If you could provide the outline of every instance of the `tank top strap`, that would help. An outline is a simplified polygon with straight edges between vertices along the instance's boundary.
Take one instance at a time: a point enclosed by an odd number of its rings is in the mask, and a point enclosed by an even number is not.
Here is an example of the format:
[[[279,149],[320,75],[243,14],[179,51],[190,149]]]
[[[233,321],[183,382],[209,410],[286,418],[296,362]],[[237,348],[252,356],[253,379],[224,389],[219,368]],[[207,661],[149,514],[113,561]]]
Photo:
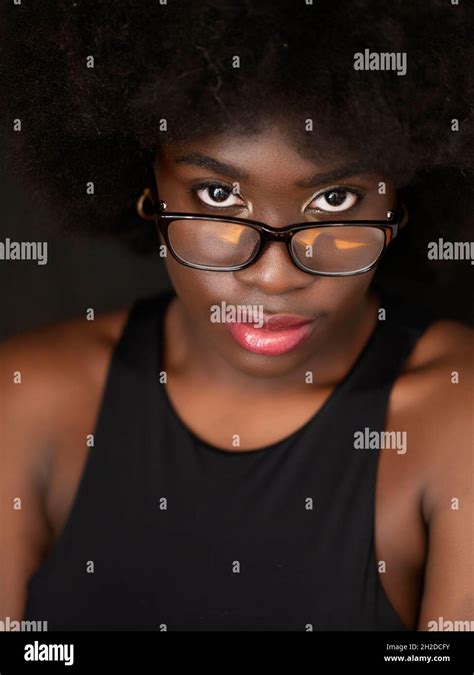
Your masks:
[[[160,360],[158,351],[161,347],[161,332],[164,315],[167,305],[175,294],[173,290],[167,290],[157,294],[139,298],[134,303],[131,308],[121,336],[117,344],[112,357],[112,373],[117,370],[116,365],[120,364],[131,367],[141,373],[150,373],[150,368],[158,364]]]
[[[95,445],[100,452],[90,452],[89,462],[94,464],[94,479],[109,466],[108,461],[112,462],[115,467],[121,466],[125,475],[131,463],[128,448],[133,447],[142,448],[144,437],[154,401],[154,385],[158,379],[158,367],[161,329],[165,308],[173,293],[169,291],[137,299],[132,305],[120,336],[112,352],[103,394],[94,429]],[[147,460],[139,453],[134,456],[135,466]],[[104,461],[105,454],[111,455]]]
[[[419,339],[433,320],[433,314],[424,307],[419,308],[411,303],[397,297],[392,293],[382,289],[378,289],[380,301],[379,306],[378,323],[350,375],[346,380],[347,386],[344,393],[356,394],[364,406],[364,395],[383,394],[388,395],[403,366]]]

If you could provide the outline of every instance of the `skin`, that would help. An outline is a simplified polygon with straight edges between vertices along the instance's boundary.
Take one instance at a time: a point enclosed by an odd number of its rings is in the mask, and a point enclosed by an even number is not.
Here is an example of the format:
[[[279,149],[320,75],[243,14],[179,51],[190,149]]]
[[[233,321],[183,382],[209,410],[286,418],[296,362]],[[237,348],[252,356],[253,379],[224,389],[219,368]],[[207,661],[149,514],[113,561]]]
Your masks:
[[[319,410],[358,356],[376,324],[378,299],[370,287],[374,272],[340,279],[309,275],[294,267],[283,245],[272,243],[258,262],[240,272],[203,272],[182,266],[169,256],[164,260],[177,296],[166,312],[164,363],[168,376],[167,393],[179,417],[196,434],[224,451],[233,450],[232,435],[241,435],[241,452],[271,444],[295,432]],[[408,629],[427,630],[427,622],[442,616],[446,620],[473,620],[472,561],[472,384],[473,368],[472,331],[458,322],[440,321],[433,324],[417,342],[392,389],[387,412],[387,429],[406,429],[411,444],[405,456],[382,450],[377,477],[375,515],[376,556],[387,563],[381,582],[395,610]],[[96,422],[111,355],[128,316],[129,307],[98,316],[94,322],[77,319],[26,332],[4,343],[0,349],[1,396],[2,401],[0,499],[2,519],[0,534],[1,565],[0,616],[22,619],[27,581],[53,547],[71,509],[88,450],[84,441]],[[336,185],[356,186],[365,196],[345,214],[345,219],[384,218],[395,199],[395,187],[388,182],[386,195],[378,194],[378,183],[385,177],[368,172],[311,187],[297,187],[295,182],[345,167],[341,158],[302,159],[282,128],[271,126],[253,138],[231,134],[164,146],[156,172],[161,197],[170,210],[214,213],[188,189],[199,180],[215,179],[230,185],[235,180],[218,171],[177,160],[185,155],[201,153],[249,174],[238,181],[245,204],[224,213],[263,221],[275,227],[306,220],[327,219],[327,214],[307,211],[315,195]],[[209,307],[222,301],[235,304],[261,303],[267,311],[297,313],[320,318],[308,340],[291,353],[275,357],[252,354],[240,348],[223,326],[209,321]],[[12,498],[21,496],[22,510],[12,510]],[[305,383],[304,375],[310,369],[315,375],[313,385]],[[13,372],[22,371],[22,385],[13,384]],[[451,384],[452,371],[460,372],[459,384]],[[451,499],[459,498],[460,509],[452,510]]]

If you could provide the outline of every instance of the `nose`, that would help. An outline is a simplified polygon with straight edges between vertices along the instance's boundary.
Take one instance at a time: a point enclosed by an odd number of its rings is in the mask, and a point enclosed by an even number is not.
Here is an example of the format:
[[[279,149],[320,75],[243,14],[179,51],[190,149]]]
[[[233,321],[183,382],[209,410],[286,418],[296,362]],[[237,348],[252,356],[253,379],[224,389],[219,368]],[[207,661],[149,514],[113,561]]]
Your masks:
[[[269,241],[266,245],[259,259],[246,268],[233,273],[240,283],[249,287],[256,288],[269,295],[278,295],[304,288],[315,281],[316,277],[299,269],[290,258],[286,245],[283,241]]]

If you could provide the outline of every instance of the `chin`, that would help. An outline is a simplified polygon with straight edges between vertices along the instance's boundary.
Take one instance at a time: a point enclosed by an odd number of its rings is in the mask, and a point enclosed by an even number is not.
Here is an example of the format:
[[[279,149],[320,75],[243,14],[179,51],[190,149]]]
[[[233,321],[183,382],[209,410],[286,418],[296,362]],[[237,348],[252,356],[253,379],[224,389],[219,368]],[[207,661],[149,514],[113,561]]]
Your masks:
[[[305,351],[297,348],[293,351],[288,353],[276,356],[263,355],[250,352],[236,346],[221,353],[224,359],[236,370],[246,375],[261,379],[283,377],[295,373],[295,370],[301,369],[302,378],[304,378],[304,366],[311,353],[307,346]]]

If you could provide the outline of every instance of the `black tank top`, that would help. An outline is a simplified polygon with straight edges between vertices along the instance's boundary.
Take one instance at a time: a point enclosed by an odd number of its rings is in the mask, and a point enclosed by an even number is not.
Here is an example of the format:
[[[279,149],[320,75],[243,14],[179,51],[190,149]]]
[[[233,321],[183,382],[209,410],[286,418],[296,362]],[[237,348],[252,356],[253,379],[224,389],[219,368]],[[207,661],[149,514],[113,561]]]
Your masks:
[[[295,433],[277,443],[250,451],[226,451],[203,442],[181,422],[160,380],[164,313],[174,291],[136,300],[113,354],[91,446],[68,519],[50,554],[29,581],[25,618],[48,621],[48,630],[405,630],[404,626],[383,589],[374,546],[374,510],[377,461],[380,453],[397,449],[355,449],[356,431],[383,431],[389,395],[403,363],[432,318],[407,309],[385,293],[379,296],[387,318],[379,321],[352,367],[317,413]]]

